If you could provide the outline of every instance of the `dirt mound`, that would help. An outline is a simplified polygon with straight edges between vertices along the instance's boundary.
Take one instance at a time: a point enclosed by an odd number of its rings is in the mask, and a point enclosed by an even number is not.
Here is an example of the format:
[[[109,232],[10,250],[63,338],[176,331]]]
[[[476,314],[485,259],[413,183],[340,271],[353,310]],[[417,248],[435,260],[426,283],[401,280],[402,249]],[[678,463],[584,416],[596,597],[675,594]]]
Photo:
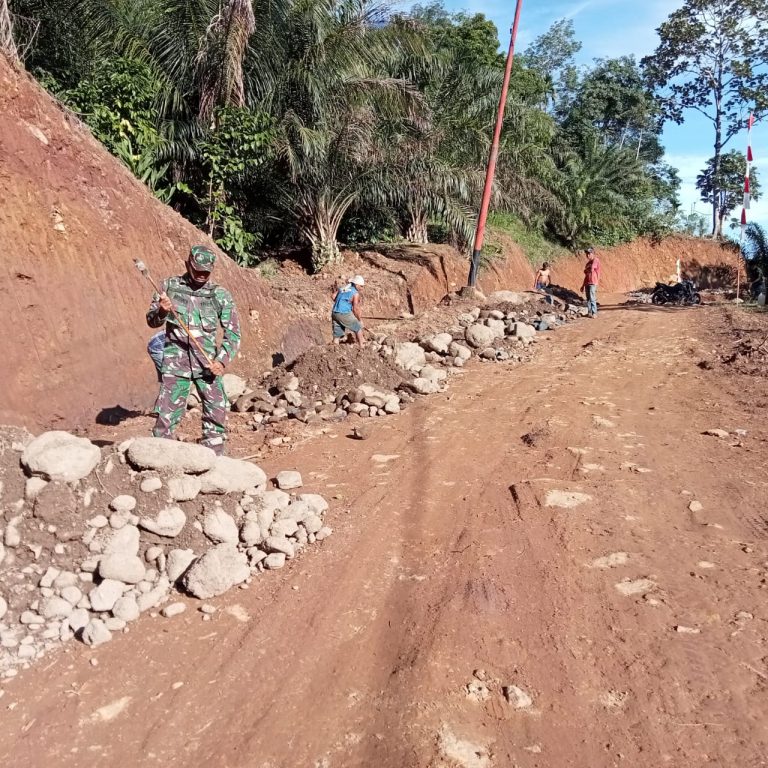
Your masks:
[[[349,344],[319,346],[309,350],[298,358],[288,369],[299,378],[301,391],[308,395],[319,392],[326,393],[337,393],[350,391],[366,383],[388,390],[395,390],[402,382],[404,377],[393,358],[382,357],[378,351],[370,347],[361,348],[357,345]]]

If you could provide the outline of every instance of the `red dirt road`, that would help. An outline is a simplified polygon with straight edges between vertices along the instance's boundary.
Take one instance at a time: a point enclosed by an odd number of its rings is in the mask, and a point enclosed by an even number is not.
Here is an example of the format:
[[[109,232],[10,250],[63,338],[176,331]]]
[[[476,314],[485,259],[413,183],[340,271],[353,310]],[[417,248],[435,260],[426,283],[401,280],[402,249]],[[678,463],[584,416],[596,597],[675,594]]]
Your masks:
[[[220,611],[207,623],[192,608],[174,620],[143,618],[127,634],[94,651],[73,645],[5,687],[0,762],[16,766],[211,766],[261,768],[436,768],[440,766],[547,768],[768,766],[768,652],[766,452],[765,419],[731,378],[695,366],[710,342],[701,326],[719,322],[719,310],[677,311],[620,308],[558,332],[529,366],[475,366],[454,381],[449,392],[421,402],[400,416],[383,420],[366,443],[348,440],[344,426],[299,447],[293,455],[310,489],[338,496],[329,515],[336,534],[285,568],[215,602]],[[502,686],[517,686],[532,697],[532,706],[516,710],[502,694]],[[701,434],[714,427],[748,434],[724,440]],[[615,585],[643,579],[636,594],[623,595]],[[476,669],[488,687],[467,696]]]

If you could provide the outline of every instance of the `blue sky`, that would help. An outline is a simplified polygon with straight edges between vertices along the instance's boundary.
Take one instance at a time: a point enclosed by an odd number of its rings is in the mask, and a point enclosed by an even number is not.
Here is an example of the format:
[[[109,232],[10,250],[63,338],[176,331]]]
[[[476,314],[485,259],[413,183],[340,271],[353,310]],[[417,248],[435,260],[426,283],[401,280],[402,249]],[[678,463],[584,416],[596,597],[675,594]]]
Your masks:
[[[656,29],[670,13],[682,5],[683,0],[523,0],[523,5],[517,51],[521,52],[556,20],[566,17],[573,19],[576,35],[583,45],[578,62],[587,65],[592,59],[634,54],[639,59],[653,51],[657,43]],[[664,136],[668,162],[679,169],[682,182],[681,199],[684,210],[689,211],[694,203],[698,212],[706,213],[705,206],[700,200],[695,185],[696,176],[712,154],[713,132],[709,122],[690,111],[683,126],[667,125]],[[445,7],[451,10],[485,14],[495,22],[504,48],[508,45],[510,28],[514,14],[515,0],[444,0]],[[753,131],[753,146],[756,167],[760,168],[762,151],[768,152],[768,126],[758,125]],[[749,213],[750,219],[768,222],[768,193],[765,200],[755,203]],[[745,133],[733,139],[726,149],[745,151],[747,137]]]

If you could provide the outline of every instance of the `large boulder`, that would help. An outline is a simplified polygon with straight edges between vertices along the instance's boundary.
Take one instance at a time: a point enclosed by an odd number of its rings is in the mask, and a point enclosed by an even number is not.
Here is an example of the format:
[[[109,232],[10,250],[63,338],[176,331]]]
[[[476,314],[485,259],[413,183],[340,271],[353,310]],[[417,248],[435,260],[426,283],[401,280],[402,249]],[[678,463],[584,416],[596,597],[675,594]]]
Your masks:
[[[487,298],[490,303],[507,303],[515,305],[520,305],[527,302],[527,296],[523,293],[505,290],[501,290],[493,293]]]
[[[407,384],[412,390],[418,394],[425,395],[437,393],[441,387],[438,382],[432,379],[429,379],[418,377]]]
[[[217,457],[213,450],[205,446],[192,443],[185,443],[161,438],[145,437],[134,439],[128,449],[127,454],[129,461],[135,466],[141,469],[150,469],[163,472],[200,474],[209,470],[215,465]]]
[[[421,346],[412,342],[404,342],[396,346],[395,351],[395,360],[398,366],[407,371],[417,371],[426,364],[426,358],[425,353]]]
[[[222,380],[222,385],[226,396],[229,403],[233,403],[246,393],[248,387],[246,381],[242,378],[234,374],[228,373],[223,375]]]
[[[497,336],[495,330],[485,325],[473,324],[466,329],[465,334],[466,340],[469,345],[476,349],[484,349],[490,347]]]
[[[74,483],[88,476],[101,460],[101,450],[87,439],[74,436],[64,431],[50,431],[42,434],[31,441],[26,447],[21,458],[22,464],[32,475],[39,475],[48,480]]]
[[[183,586],[192,595],[200,599],[208,599],[224,593],[234,586],[243,582],[250,576],[250,570],[246,554],[239,551],[235,545],[224,543],[216,546],[207,551],[191,566],[182,579]]]
[[[202,494],[211,494],[241,493],[254,488],[261,489],[265,487],[267,482],[267,477],[263,470],[253,463],[218,455],[211,469],[200,476]]]
[[[485,322],[486,326],[492,330],[497,338],[504,337],[506,330],[506,323],[502,320],[492,318],[488,318]]]
[[[535,337],[537,332],[533,326],[521,322],[517,322],[513,324],[512,335],[518,338],[527,339]]]
[[[455,358],[459,358],[465,361],[470,359],[472,355],[471,350],[464,346],[455,342],[452,342],[449,348],[449,354]]]
[[[451,334],[447,333],[440,333],[426,339],[421,345],[428,351],[444,355],[448,353],[449,346],[453,340]]]

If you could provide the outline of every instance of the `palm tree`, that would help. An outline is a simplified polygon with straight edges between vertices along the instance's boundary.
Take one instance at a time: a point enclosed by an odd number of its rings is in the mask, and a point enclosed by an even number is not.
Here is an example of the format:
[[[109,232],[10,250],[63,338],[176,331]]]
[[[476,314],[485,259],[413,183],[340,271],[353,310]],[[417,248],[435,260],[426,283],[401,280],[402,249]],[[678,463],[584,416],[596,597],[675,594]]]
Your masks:
[[[381,155],[377,143],[382,120],[408,114],[418,106],[418,96],[404,78],[393,77],[388,66],[397,52],[393,39],[376,29],[389,8],[386,3],[367,0],[294,0],[285,4],[283,15],[273,19],[269,48],[256,51],[249,76],[254,106],[273,116],[278,173],[275,182],[276,195],[286,213],[294,219],[299,233],[311,245],[313,269],[318,270],[339,259],[338,230],[349,208],[383,176],[375,160]]]
[[[571,248],[576,249],[593,239],[597,225],[615,230],[620,230],[627,227],[629,216],[627,201],[631,191],[639,185],[647,182],[640,164],[630,152],[594,143],[583,156],[571,152],[565,155],[560,167],[560,177],[555,189],[562,202],[561,214],[552,220],[550,225],[555,235]]]
[[[750,279],[753,283],[768,280],[768,233],[759,223],[752,222],[746,227],[745,234],[746,242],[743,253]]]

